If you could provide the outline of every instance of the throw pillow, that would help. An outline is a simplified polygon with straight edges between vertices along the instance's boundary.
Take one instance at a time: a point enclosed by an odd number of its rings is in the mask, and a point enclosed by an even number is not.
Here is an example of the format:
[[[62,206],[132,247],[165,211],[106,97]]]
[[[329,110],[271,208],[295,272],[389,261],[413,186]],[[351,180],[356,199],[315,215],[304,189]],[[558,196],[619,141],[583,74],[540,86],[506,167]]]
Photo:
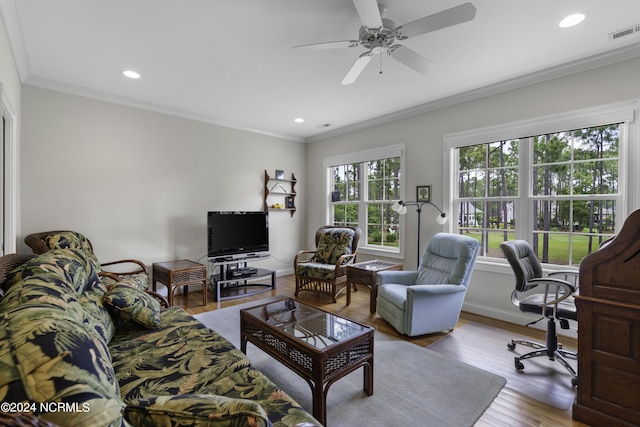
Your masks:
[[[43,238],[45,245],[50,249],[65,249],[69,248],[74,249],[79,249],[91,253],[93,252],[90,241],[85,236],[80,233],[69,231],[60,231],[53,234],[48,235]]]
[[[103,301],[114,318],[114,322],[119,323],[126,322],[130,320],[146,328],[150,329],[157,328],[160,323],[160,304],[155,298],[143,291],[126,284],[118,283],[110,288],[105,296]]]

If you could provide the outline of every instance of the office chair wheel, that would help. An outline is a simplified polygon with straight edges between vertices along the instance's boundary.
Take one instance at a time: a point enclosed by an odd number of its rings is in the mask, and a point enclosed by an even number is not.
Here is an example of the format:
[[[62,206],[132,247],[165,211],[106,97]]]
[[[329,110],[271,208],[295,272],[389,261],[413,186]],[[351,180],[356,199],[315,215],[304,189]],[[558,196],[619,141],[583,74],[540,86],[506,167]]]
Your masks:
[[[524,370],[524,366],[522,362],[516,358],[515,357],[514,362],[516,370]]]
[[[507,344],[508,349],[513,351],[515,349],[516,345],[513,341]]]

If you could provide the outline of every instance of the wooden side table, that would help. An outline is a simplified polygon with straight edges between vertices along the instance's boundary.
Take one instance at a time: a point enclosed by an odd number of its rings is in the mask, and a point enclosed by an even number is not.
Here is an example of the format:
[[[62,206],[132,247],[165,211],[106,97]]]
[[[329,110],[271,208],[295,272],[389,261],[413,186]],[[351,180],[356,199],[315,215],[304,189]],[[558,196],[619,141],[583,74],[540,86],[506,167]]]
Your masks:
[[[351,290],[352,286],[362,285],[367,286],[370,290],[370,313],[375,313],[378,290],[377,279],[377,272],[385,270],[402,270],[403,264],[376,260],[362,262],[348,265],[346,274],[347,278],[347,301],[346,305],[349,305],[351,301]]]
[[[187,294],[189,285],[201,285],[203,290],[203,305],[207,305],[206,266],[189,260],[177,260],[157,263],[153,263],[152,269],[153,277],[152,289],[156,292],[156,282],[160,282],[166,286],[168,290],[168,301],[170,306],[173,306],[173,295],[177,287],[185,286],[185,295]]]

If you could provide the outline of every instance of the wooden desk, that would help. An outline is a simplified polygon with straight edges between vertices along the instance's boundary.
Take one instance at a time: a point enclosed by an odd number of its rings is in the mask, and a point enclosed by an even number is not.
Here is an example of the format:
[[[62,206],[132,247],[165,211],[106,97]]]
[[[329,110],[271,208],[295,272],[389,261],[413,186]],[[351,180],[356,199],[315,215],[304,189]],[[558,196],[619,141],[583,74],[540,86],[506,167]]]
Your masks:
[[[581,294],[575,298],[578,315],[578,387],[572,413],[574,419],[595,427],[628,426],[640,426],[640,274],[640,210],[636,210],[625,221],[620,233],[606,245],[584,258],[580,265],[579,285]]]
[[[168,301],[170,306],[173,306],[173,295],[177,287],[185,286],[185,295],[187,294],[189,285],[201,285],[203,294],[203,305],[206,306],[207,300],[206,266],[189,260],[178,260],[176,261],[171,261],[156,263],[152,265],[153,280],[152,289],[156,292],[156,282],[160,282],[166,286],[168,290]]]
[[[347,305],[350,305],[351,299],[351,290],[352,284],[355,290],[357,290],[354,286],[361,285],[367,286],[370,290],[370,313],[375,313],[378,290],[377,279],[377,272],[387,270],[402,270],[403,264],[376,260],[361,262],[348,265],[346,274],[347,278]]]

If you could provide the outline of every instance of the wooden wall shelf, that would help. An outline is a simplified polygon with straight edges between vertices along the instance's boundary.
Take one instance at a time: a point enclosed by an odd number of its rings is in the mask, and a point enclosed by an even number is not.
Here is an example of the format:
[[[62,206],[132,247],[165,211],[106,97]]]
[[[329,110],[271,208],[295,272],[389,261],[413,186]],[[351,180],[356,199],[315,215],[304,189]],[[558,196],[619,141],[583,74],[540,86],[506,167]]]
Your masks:
[[[274,178],[270,176],[265,169],[264,180],[264,208],[265,212],[282,211],[290,212],[292,218],[297,209],[295,205],[295,199],[297,194],[295,188],[297,180],[292,172],[291,179]]]

